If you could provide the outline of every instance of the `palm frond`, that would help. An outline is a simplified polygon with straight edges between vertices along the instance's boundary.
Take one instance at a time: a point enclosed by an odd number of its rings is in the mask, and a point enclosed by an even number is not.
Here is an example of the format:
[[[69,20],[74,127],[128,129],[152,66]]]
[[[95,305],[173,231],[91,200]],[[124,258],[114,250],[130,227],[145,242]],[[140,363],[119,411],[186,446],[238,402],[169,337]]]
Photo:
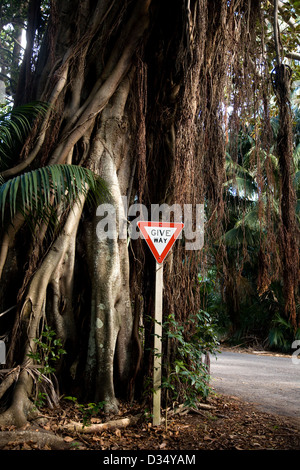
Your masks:
[[[242,226],[246,226],[250,229],[254,231],[256,231],[260,230],[261,225],[261,221],[259,217],[258,210],[258,205],[256,205],[256,207],[251,210],[244,215],[236,224],[237,227]]]
[[[3,225],[5,220],[12,220],[18,211],[26,217],[34,218],[34,221],[39,220],[48,221],[54,213],[54,208],[58,206],[65,209],[73,205],[81,194],[86,195],[88,201],[95,203],[109,200],[110,196],[109,191],[103,179],[97,176],[90,170],[81,166],[62,164],[64,165],[51,165],[34,170],[20,175],[7,181],[0,186],[0,210],[2,223]]]
[[[300,144],[298,144],[295,148],[293,154],[294,163],[296,170],[300,169]]]
[[[254,247],[259,245],[259,238],[256,231],[251,230],[249,227],[245,226],[244,227],[240,226],[236,226],[224,234],[224,241],[226,246],[234,248],[241,246],[245,243],[249,246]]]
[[[255,180],[253,176],[250,171],[246,168],[233,161],[229,154],[227,154],[225,164],[226,170],[227,180],[224,184],[224,187],[229,189],[234,194],[247,199],[256,198],[257,194],[257,185]]]
[[[15,108],[8,112],[0,115],[0,171],[7,169],[16,158],[20,149],[20,145],[23,144],[31,129],[34,121],[39,115],[42,116],[46,113],[49,108],[49,104],[42,102],[33,102]]]
[[[235,195],[237,193],[238,196],[241,197],[248,199],[252,199],[257,197],[257,186],[254,180],[249,178],[234,177],[226,182],[224,185],[226,187],[232,191]]]
[[[225,164],[226,174],[229,175],[235,175],[241,177],[245,177],[252,178],[251,174],[246,167],[243,166],[234,161],[228,153],[227,152],[225,160]]]
[[[261,222],[258,217],[258,206],[256,205],[255,207],[244,214],[241,218],[237,220],[234,227],[225,233],[223,239],[227,246],[236,247],[246,241],[249,246],[256,246],[259,242],[260,238],[259,235],[263,227]]]
[[[300,189],[300,170],[298,171],[297,171],[294,178],[295,186],[298,189]]]

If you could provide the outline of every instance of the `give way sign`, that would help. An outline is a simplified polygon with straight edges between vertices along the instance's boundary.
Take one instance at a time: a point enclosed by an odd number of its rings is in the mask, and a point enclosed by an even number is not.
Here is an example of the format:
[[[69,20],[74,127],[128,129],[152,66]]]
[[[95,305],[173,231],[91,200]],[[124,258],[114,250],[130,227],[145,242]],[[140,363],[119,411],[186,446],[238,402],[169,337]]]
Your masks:
[[[146,221],[138,221],[137,224],[142,234],[157,262],[157,263],[161,264],[164,260],[176,240],[180,234],[184,226],[183,223],[162,222]]]

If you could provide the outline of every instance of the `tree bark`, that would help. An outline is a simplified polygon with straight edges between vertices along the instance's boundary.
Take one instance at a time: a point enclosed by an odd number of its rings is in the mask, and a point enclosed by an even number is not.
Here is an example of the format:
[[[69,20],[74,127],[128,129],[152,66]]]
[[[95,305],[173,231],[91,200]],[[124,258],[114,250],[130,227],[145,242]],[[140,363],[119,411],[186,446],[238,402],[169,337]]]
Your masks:
[[[109,187],[116,220],[116,233],[127,221],[123,198],[130,204],[137,198],[149,208],[151,204],[200,203],[207,194],[219,206],[222,188],[225,150],[221,130],[219,105],[227,72],[230,36],[227,31],[234,31],[236,10],[224,0],[215,1],[213,9],[209,0],[183,1],[179,0],[87,1],[72,1],[51,2],[51,13],[47,29],[34,70],[30,72],[30,86],[26,90],[26,98],[47,101],[52,105],[39,129],[35,129],[28,140],[20,158],[7,177],[29,168],[51,164],[71,163],[85,166],[104,178]],[[106,217],[101,209],[77,206],[70,210],[58,236],[50,245],[44,237],[44,231],[38,234],[40,249],[37,259],[32,258],[24,271],[24,284],[16,294],[19,304],[9,352],[10,365],[25,364],[45,321],[53,326],[69,352],[60,365],[59,374],[64,391],[97,401],[104,401],[107,411],[116,411],[119,398],[130,395],[140,366],[142,350],[139,342],[138,327],[143,316],[144,336],[144,372],[148,371],[147,356],[152,345],[153,285],[153,256],[143,249],[139,239],[128,246],[126,237],[101,238],[99,228]],[[165,294],[166,315],[176,311],[180,321],[199,306],[196,277],[198,259],[192,252],[183,253],[184,248],[180,246],[169,266]],[[21,421],[26,420],[31,383],[29,374],[23,369],[17,386],[23,391],[18,400]],[[0,268],[5,263],[8,245],[6,239],[1,251]],[[248,14],[248,2],[238,2],[244,16]],[[5,417],[16,416],[15,401]],[[22,103],[22,94],[19,87],[18,103]],[[28,73],[28,53],[25,66]]]
[[[148,12],[150,1],[144,0],[124,7],[120,1],[112,5],[104,0],[93,6],[88,1],[78,2],[78,9],[65,0],[58,6],[53,4],[46,37],[40,53],[34,76],[30,76],[36,86],[27,87],[29,80],[28,64],[31,56],[32,40],[25,58],[21,79],[26,75],[26,98],[50,101],[51,107],[37,135],[33,134],[22,160],[4,177],[10,177],[31,165],[62,163],[83,164],[105,179],[111,193],[111,202],[116,210],[116,220],[124,222],[125,210],[121,197],[130,192],[133,157],[130,134],[133,130],[128,115],[128,104],[136,68],[135,58],[148,24]],[[133,319],[131,309],[129,278],[129,257],[126,239],[100,239],[96,231],[100,219],[96,214],[96,207],[92,215],[81,219],[83,200],[70,213],[60,235],[31,270],[32,274],[19,292],[21,301],[11,338],[9,360],[11,365],[18,361],[26,365],[33,365],[27,354],[35,350],[34,339],[40,335],[42,322],[49,322],[55,329],[57,335],[69,349],[68,368],[62,363],[60,373],[67,378],[66,383],[85,383],[86,398],[104,402],[108,411],[117,411],[116,385],[118,396],[126,396],[132,368],[131,353]],[[74,278],[79,248],[84,254],[84,265],[89,277],[80,282],[89,289],[89,311],[85,311],[80,319],[87,328],[82,332],[76,322],[76,308],[81,309],[81,296],[76,304]],[[6,423],[16,419],[16,409],[19,413],[18,424],[24,423],[29,412],[28,401],[32,380],[24,368],[16,385],[21,390],[17,400],[1,419]],[[3,241],[1,266],[5,264],[9,241]],[[102,57],[98,52],[108,43]],[[84,347],[84,357],[77,354]],[[17,98],[19,104],[22,100],[20,93]],[[118,27],[118,21],[122,19],[122,27]],[[80,242],[76,239],[78,227]]]

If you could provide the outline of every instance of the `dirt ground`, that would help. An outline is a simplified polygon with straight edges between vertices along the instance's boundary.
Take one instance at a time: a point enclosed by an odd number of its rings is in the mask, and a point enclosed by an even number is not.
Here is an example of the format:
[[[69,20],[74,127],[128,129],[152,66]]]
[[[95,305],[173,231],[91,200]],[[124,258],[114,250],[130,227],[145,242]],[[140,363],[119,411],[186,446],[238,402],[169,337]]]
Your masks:
[[[139,421],[126,427],[90,433],[83,433],[65,428],[72,421],[80,422],[80,414],[75,405],[62,400],[60,408],[50,410],[45,408],[40,411],[44,421],[41,425],[32,424],[21,430],[2,428],[0,432],[0,450],[56,450],[137,451],[152,451],[229,450],[300,450],[300,424],[292,421],[288,418],[259,412],[250,404],[236,398],[214,394],[196,410],[185,410],[178,414],[174,414],[159,426],[153,426],[150,419],[145,419],[143,412]],[[138,415],[142,411],[137,407],[128,408],[122,405],[119,416],[110,419],[122,419]],[[91,424],[103,423],[103,417],[98,416],[93,418]]]

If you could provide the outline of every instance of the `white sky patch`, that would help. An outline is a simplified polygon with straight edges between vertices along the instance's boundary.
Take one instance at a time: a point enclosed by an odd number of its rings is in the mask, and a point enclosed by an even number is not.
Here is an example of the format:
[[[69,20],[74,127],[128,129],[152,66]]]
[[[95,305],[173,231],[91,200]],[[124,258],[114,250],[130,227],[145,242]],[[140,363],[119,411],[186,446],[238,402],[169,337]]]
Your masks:
[[[22,31],[21,42],[21,46],[25,49],[27,44],[26,37],[26,31],[24,28]]]

